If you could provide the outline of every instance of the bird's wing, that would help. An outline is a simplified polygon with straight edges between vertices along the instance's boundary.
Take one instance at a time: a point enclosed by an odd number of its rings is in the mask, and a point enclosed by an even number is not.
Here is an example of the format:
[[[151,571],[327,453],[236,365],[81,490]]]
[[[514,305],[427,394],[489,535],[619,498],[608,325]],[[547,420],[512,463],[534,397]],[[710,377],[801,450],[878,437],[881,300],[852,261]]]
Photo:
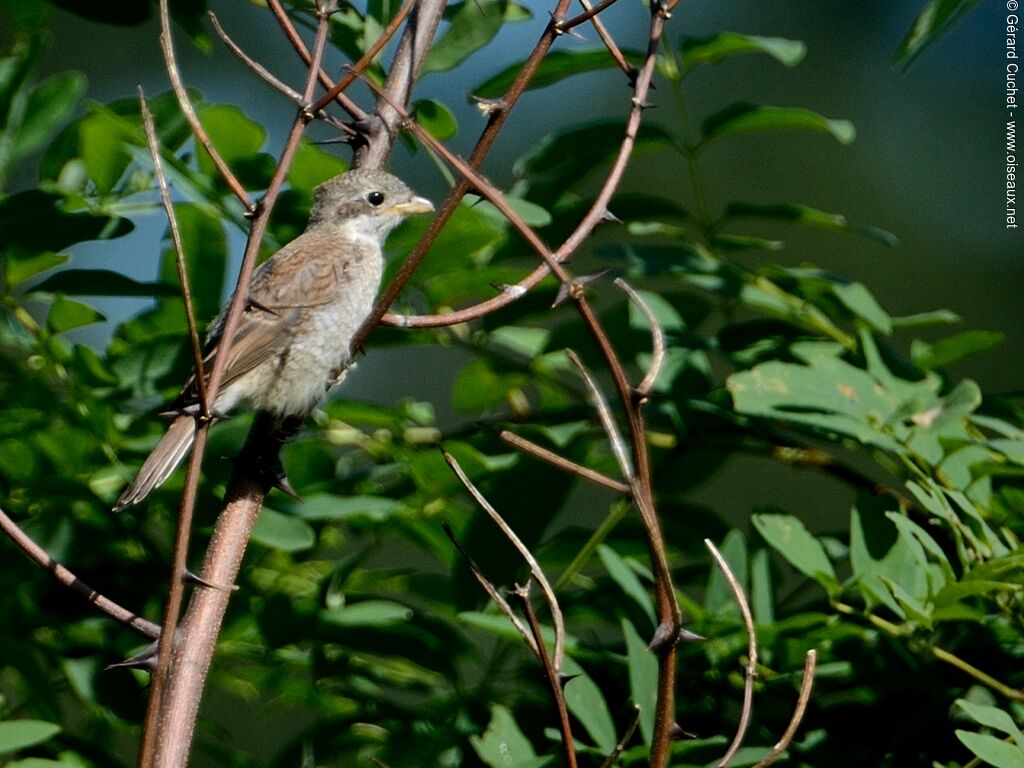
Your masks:
[[[280,312],[295,308],[311,308],[334,302],[338,297],[341,275],[348,267],[347,249],[340,248],[325,231],[309,230],[280,251],[260,267],[250,284],[249,298],[252,303],[275,312]]]
[[[331,303],[337,299],[340,276],[347,264],[343,258],[337,264],[330,256],[325,243],[319,243],[307,233],[286,246],[257,270],[250,284],[248,303],[241,318],[230,349],[221,389],[265,362],[274,359],[290,342],[304,310]],[[214,324],[214,330],[207,342],[203,363],[204,375],[208,379],[215,363],[221,335],[219,327],[225,321],[223,315]],[[193,372],[174,406],[178,410],[198,401],[198,389]]]

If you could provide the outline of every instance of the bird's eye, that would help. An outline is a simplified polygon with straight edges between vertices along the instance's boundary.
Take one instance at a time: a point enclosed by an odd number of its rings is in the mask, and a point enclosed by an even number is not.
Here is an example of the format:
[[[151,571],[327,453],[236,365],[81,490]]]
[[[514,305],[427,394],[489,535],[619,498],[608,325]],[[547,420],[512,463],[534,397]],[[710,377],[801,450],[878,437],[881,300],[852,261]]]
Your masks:
[[[376,207],[382,204],[385,199],[384,193],[377,191],[371,191],[366,195],[366,199],[372,206]]]

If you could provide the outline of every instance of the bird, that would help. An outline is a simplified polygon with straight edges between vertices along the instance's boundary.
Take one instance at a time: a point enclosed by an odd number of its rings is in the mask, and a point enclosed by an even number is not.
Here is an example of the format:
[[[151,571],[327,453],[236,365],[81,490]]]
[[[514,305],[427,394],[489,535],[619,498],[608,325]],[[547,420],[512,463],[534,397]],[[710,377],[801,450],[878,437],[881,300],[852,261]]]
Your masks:
[[[406,216],[434,211],[430,201],[413,193],[399,178],[381,170],[356,168],[327,180],[316,188],[307,228],[254,271],[248,287],[243,313],[233,336],[220,388],[209,408],[214,417],[224,417],[242,403],[280,419],[308,415],[332,385],[339,383],[352,360],[351,340],[372,310],[383,272],[383,246],[388,235]],[[192,447],[201,414],[197,374],[194,370],[167,413],[173,417],[172,423],[113,506],[116,512],[142,501],[172,474]],[[226,305],[209,327],[202,364],[204,381],[209,382],[229,310]]]

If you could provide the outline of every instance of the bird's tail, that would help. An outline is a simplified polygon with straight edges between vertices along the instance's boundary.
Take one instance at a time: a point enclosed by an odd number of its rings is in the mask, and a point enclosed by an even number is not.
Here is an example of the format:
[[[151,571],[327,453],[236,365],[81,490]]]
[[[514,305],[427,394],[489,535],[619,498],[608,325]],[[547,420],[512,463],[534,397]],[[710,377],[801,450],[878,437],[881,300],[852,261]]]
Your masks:
[[[194,441],[196,428],[195,418],[190,415],[179,415],[171,424],[166,433],[157,444],[146,459],[135,478],[123,492],[113,507],[115,512],[142,501],[150,492],[162,484],[186,456]]]

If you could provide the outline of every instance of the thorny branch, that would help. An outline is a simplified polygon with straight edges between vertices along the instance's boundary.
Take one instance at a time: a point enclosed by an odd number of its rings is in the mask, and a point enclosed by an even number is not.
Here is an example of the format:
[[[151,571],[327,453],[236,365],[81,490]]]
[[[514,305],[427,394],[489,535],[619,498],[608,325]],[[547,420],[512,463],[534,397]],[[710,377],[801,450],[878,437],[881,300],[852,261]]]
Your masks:
[[[86,584],[65,567],[51,558],[48,553],[29,536],[0,508],[0,529],[9,538],[35,563],[52,574],[60,583],[80,594],[98,609],[120,623],[133,629],[149,639],[156,640],[160,635],[160,626],[141,617],[99,593]]]
[[[752,711],[753,693],[753,684],[756,677],[757,661],[757,642],[753,619],[743,588],[725,559],[710,539],[705,539],[704,544],[711,554],[717,566],[724,576],[739,607],[748,639],[748,659],[745,668],[743,701],[740,719],[732,742],[724,755],[717,764],[717,768],[726,768],[732,760],[742,744],[748,727]]]
[[[629,432],[628,441],[621,437],[608,407],[602,422],[619,455],[626,483],[607,478],[521,440],[519,448],[631,497],[647,530],[657,586],[660,627],[652,645],[659,653],[660,676],[652,765],[665,766],[673,726],[675,645],[681,634],[681,623],[654,504],[642,408],[664,353],[664,340],[651,313],[628,286],[623,286],[651,323],[654,350],[650,369],[638,387],[633,387],[585,295],[584,282],[571,276],[562,264],[607,216],[607,208],[629,161],[650,87],[657,49],[674,1],[652,4],[647,54],[640,69],[629,65],[597,16],[615,0],[602,0],[572,19],[566,17],[570,0],[558,0],[549,23],[504,97],[489,104],[487,123],[466,162],[459,159],[409,119],[405,105],[444,9],[441,0],[408,0],[384,34],[342,80],[334,83],[321,67],[330,19],[337,0],[318,0],[316,40],[310,52],[278,0],[268,0],[268,7],[310,71],[301,96],[244,54],[212,19],[228,46],[259,75],[301,105],[262,203],[256,206],[208,139],[181,82],[171,38],[167,0],[160,0],[161,43],[173,89],[199,143],[208,152],[221,175],[254,221],[236,285],[248,286],[268,218],[306,125],[334,101],[358,122],[349,132],[365,141],[357,147],[357,160],[374,168],[384,163],[400,124],[451,164],[461,175],[426,234],[383,295],[353,346],[358,346],[380,319],[409,328],[446,325],[479,317],[512,302],[551,273],[556,276],[579,311],[608,364]],[[633,98],[619,152],[589,211],[562,245],[552,251],[507,204],[502,194],[476,172],[556,38],[589,20],[633,85]],[[464,196],[471,189],[491,201],[541,258],[542,264],[518,284],[473,308],[431,317],[384,316]],[[210,414],[199,423],[183,496],[175,570],[163,633],[175,641],[161,644],[141,762],[142,766],[183,766],[187,756],[200,692],[228,596],[224,589],[197,589],[180,629],[175,632],[187,551],[187,523],[191,519]],[[270,482],[243,462],[238,465],[206,557],[203,579],[212,584],[234,584],[247,538]],[[345,88],[361,74],[403,24],[406,14],[413,14],[398,47],[375,113],[370,115],[344,94]],[[222,346],[207,384],[206,403],[215,402],[231,340],[244,304],[244,289],[237,288],[227,311]],[[564,627],[554,594],[531,554],[524,552],[534,576],[544,589],[554,622],[556,641],[550,671],[560,675],[564,650]],[[271,461],[281,445],[255,427],[244,455]],[[489,507],[452,459],[453,468],[485,508]],[[328,91],[314,104],[312,95],[318,81]],[[536,651],[547,660],[538,638]],[[594,384],[596,403],[604,399]],[[515,542],[515,534],[505,526],[506,534]],[[572,749],[566,721],[567,749]],[[175,674],[170,676],[172,654]]]

